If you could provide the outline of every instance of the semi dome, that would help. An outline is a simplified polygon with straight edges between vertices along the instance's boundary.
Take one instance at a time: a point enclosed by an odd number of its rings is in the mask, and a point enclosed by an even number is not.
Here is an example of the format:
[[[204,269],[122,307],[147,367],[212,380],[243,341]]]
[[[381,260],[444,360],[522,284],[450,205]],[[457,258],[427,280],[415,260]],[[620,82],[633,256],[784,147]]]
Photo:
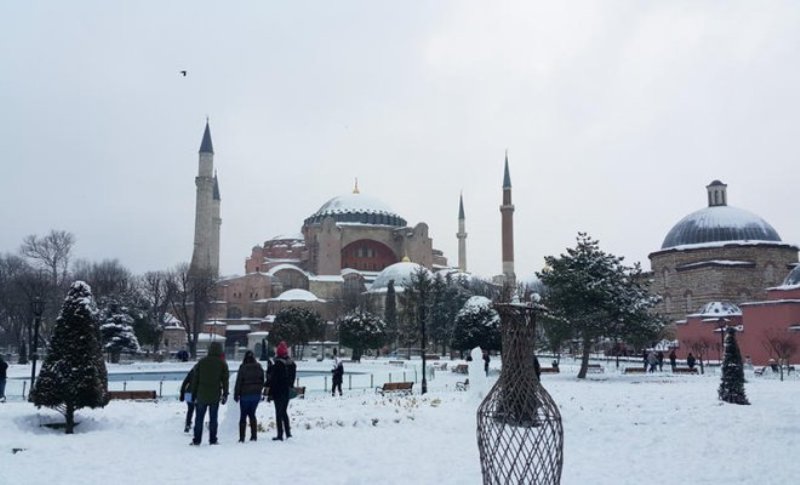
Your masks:
[[[407,225],[406,220],[399,216],[387,205],[378,199],[356,193],[334,197],[324,204],[317,211],[305,220],[305,224],[321,223],[326,217],[332,217],[336,222],[357,223],[403,227]]]
[[[787,276],[783,282],[782,286],[800,286],[800,265],[796,265],[793,269]]]
[[[760,217],[748,211],[734,207],[719,205],[705,208],[690,214],[682,219],[669,231],[662,244],[662,249],[678,246],[729,241],[763,241],[780,242],[781,239],[777,232],[770,224]]]
[[[385,290],[388,286],[390,280],[394,280],[395,288],[402,288],[406,286],[410,283],[412,275],[421,268],[430,273],[427,269],[417,263],[409,262],[400,262],[391,265],[382,270],[375,279],[369,291],[374,291]]]
[[[322,301],[315,295],[309,291],[302,289],[291,289],[286,291],[285,291],[275,298],[272,298],[271,301],[306,301],[304,302]]]

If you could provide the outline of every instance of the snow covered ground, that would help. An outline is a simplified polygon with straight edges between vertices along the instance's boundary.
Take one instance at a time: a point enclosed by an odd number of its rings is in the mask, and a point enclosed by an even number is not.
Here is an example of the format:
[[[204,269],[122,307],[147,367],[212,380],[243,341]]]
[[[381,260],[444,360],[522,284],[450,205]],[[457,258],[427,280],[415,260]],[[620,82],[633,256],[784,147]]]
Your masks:
[[[237,444],[238,406],[231,402],[221,409],[220,446],[189,447],[190,437],[182,432],[185,405],[177,401],[172,387],[164,389],[164,398],[154,403],[112,401],[104,410],[79,410],[76,435],[68,436],[40,425],[63,419],[54,411],[36,408],[17,397],[0,406],[0,484],[156,483],[163,484],[276,483],[311,484],[481,484],[474,416],[480,399],[476,392],[455,392],[454,384],[465,377],[438,371],[426,396],[380,398],[367,388],[348,391],[346,378],[344,398],[332,398],[320,390],[290,404],[294,438],[284,442],[273,442],[273,408],[265,402],[258,408],[259,419],[269,428],[256,443]],[[595,374],[583,382],[575,379],[576,369],[568,364],[559,375],[544,375],[543,382],[561,408],[565,434],[563,484],[638,484],[645,483],[728,484],[796,484],[800,471],[800,379],[793,377],[786,381],[748,376],[747,392],[752,406],[724,405],[717,400],[718,375],[673,376],[668,372],[656,375],[623,375],[610,365],[604,374]],[[373,377],[401,371],[382,362],[348,366]],[[186,363],[134,366],[140,370],[164,369],[185,370]],[[12,365],[10,376],[24,376],[29,368]],[[327,369],[327,364],[301,363],[301,369]]]

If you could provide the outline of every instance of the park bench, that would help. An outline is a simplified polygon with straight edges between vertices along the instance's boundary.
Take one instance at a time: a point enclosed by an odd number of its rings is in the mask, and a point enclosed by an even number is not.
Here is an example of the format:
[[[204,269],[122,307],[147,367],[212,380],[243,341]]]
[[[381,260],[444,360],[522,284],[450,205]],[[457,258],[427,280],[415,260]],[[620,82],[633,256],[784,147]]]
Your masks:
[[[558,367],[544,367],[540,368],[540,373],[544,374],[555,373],[559,373],[560,371]]]
[[[588,364],[587,367],[587,372],[590,373],[604,373],[604,371],[603,367],[599,364]]]
[[[155,400],[157,396],[156,391],[151,391],[141,390],[139,391],[108,391],[109,400]]]
[[[392,383],[384,383],[383,386],[376,388],[376,393],[383,395],[387,393],[396,392],[406,394],[411,394],[412,392],[413,382],[396,382]]]
[[[458,364],[452,368],[452,372],[460,374],[468,374],[468,365],[466,364]]]
[[[304,399],[305,397],[306,388],[305,386],[301,386],[299,387],[295,387],[293,388],[296,394],[296,398]]]
[[[644,374],[646,370],[642,367],[626,367],[624,370],[624,374]]]
[[[468,389],[469,385],[469,379],[464,380],[466,381],[462,381],[456,382],[456,390],[459,391],[465,391]]]
[[[391,360],[387,363],[389,363],[389,365],[400,366],[405,366],[405,361],[399,360]]]
[[[773,369],[773,367],[768,365],[754,370],[754,374],[760,376],[764,374],[766,370],[770,369],[776,374],[780,372],[776,365]],[[783,366],[783,367],[787,374],[792,373],[796,368],[792,365],[788,366]]]
[[[673,369],[673,373],[678,374],[698,374],[698,369],[696,368],[682,367],[676,367]]]

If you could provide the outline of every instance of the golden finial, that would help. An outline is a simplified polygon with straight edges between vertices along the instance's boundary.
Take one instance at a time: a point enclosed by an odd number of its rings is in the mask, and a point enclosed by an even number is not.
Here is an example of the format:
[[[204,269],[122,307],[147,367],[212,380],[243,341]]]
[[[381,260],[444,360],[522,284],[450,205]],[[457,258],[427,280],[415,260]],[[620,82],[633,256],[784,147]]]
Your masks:
[[[359,194],[360,192],[358,186],[358,180],[356,176],[354,187],[352,193],[355,194]]]

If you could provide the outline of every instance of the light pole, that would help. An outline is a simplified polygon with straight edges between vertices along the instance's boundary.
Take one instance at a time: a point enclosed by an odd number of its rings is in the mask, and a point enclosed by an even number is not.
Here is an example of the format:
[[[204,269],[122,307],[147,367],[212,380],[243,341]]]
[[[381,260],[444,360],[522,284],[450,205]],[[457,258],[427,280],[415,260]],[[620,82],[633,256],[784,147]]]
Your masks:
[[[32,366],[31,373],[31,391],[33,387],[36,375],[36,366],[38,355],[38,350],[39,330],[42,316],[44,309],[44,302],[42,298],[37,296],[33,298],[31,306],[34,317],[34,332],[33,339],[29,346],[31,355]]]
[[[725,346],[724,344],[725,340],[725,332],[727,325],[727,319],[720,317],[718,321],[718,328],[721,337],[720,356],[719,355],[720,366],[722,366],[723,355]]]

